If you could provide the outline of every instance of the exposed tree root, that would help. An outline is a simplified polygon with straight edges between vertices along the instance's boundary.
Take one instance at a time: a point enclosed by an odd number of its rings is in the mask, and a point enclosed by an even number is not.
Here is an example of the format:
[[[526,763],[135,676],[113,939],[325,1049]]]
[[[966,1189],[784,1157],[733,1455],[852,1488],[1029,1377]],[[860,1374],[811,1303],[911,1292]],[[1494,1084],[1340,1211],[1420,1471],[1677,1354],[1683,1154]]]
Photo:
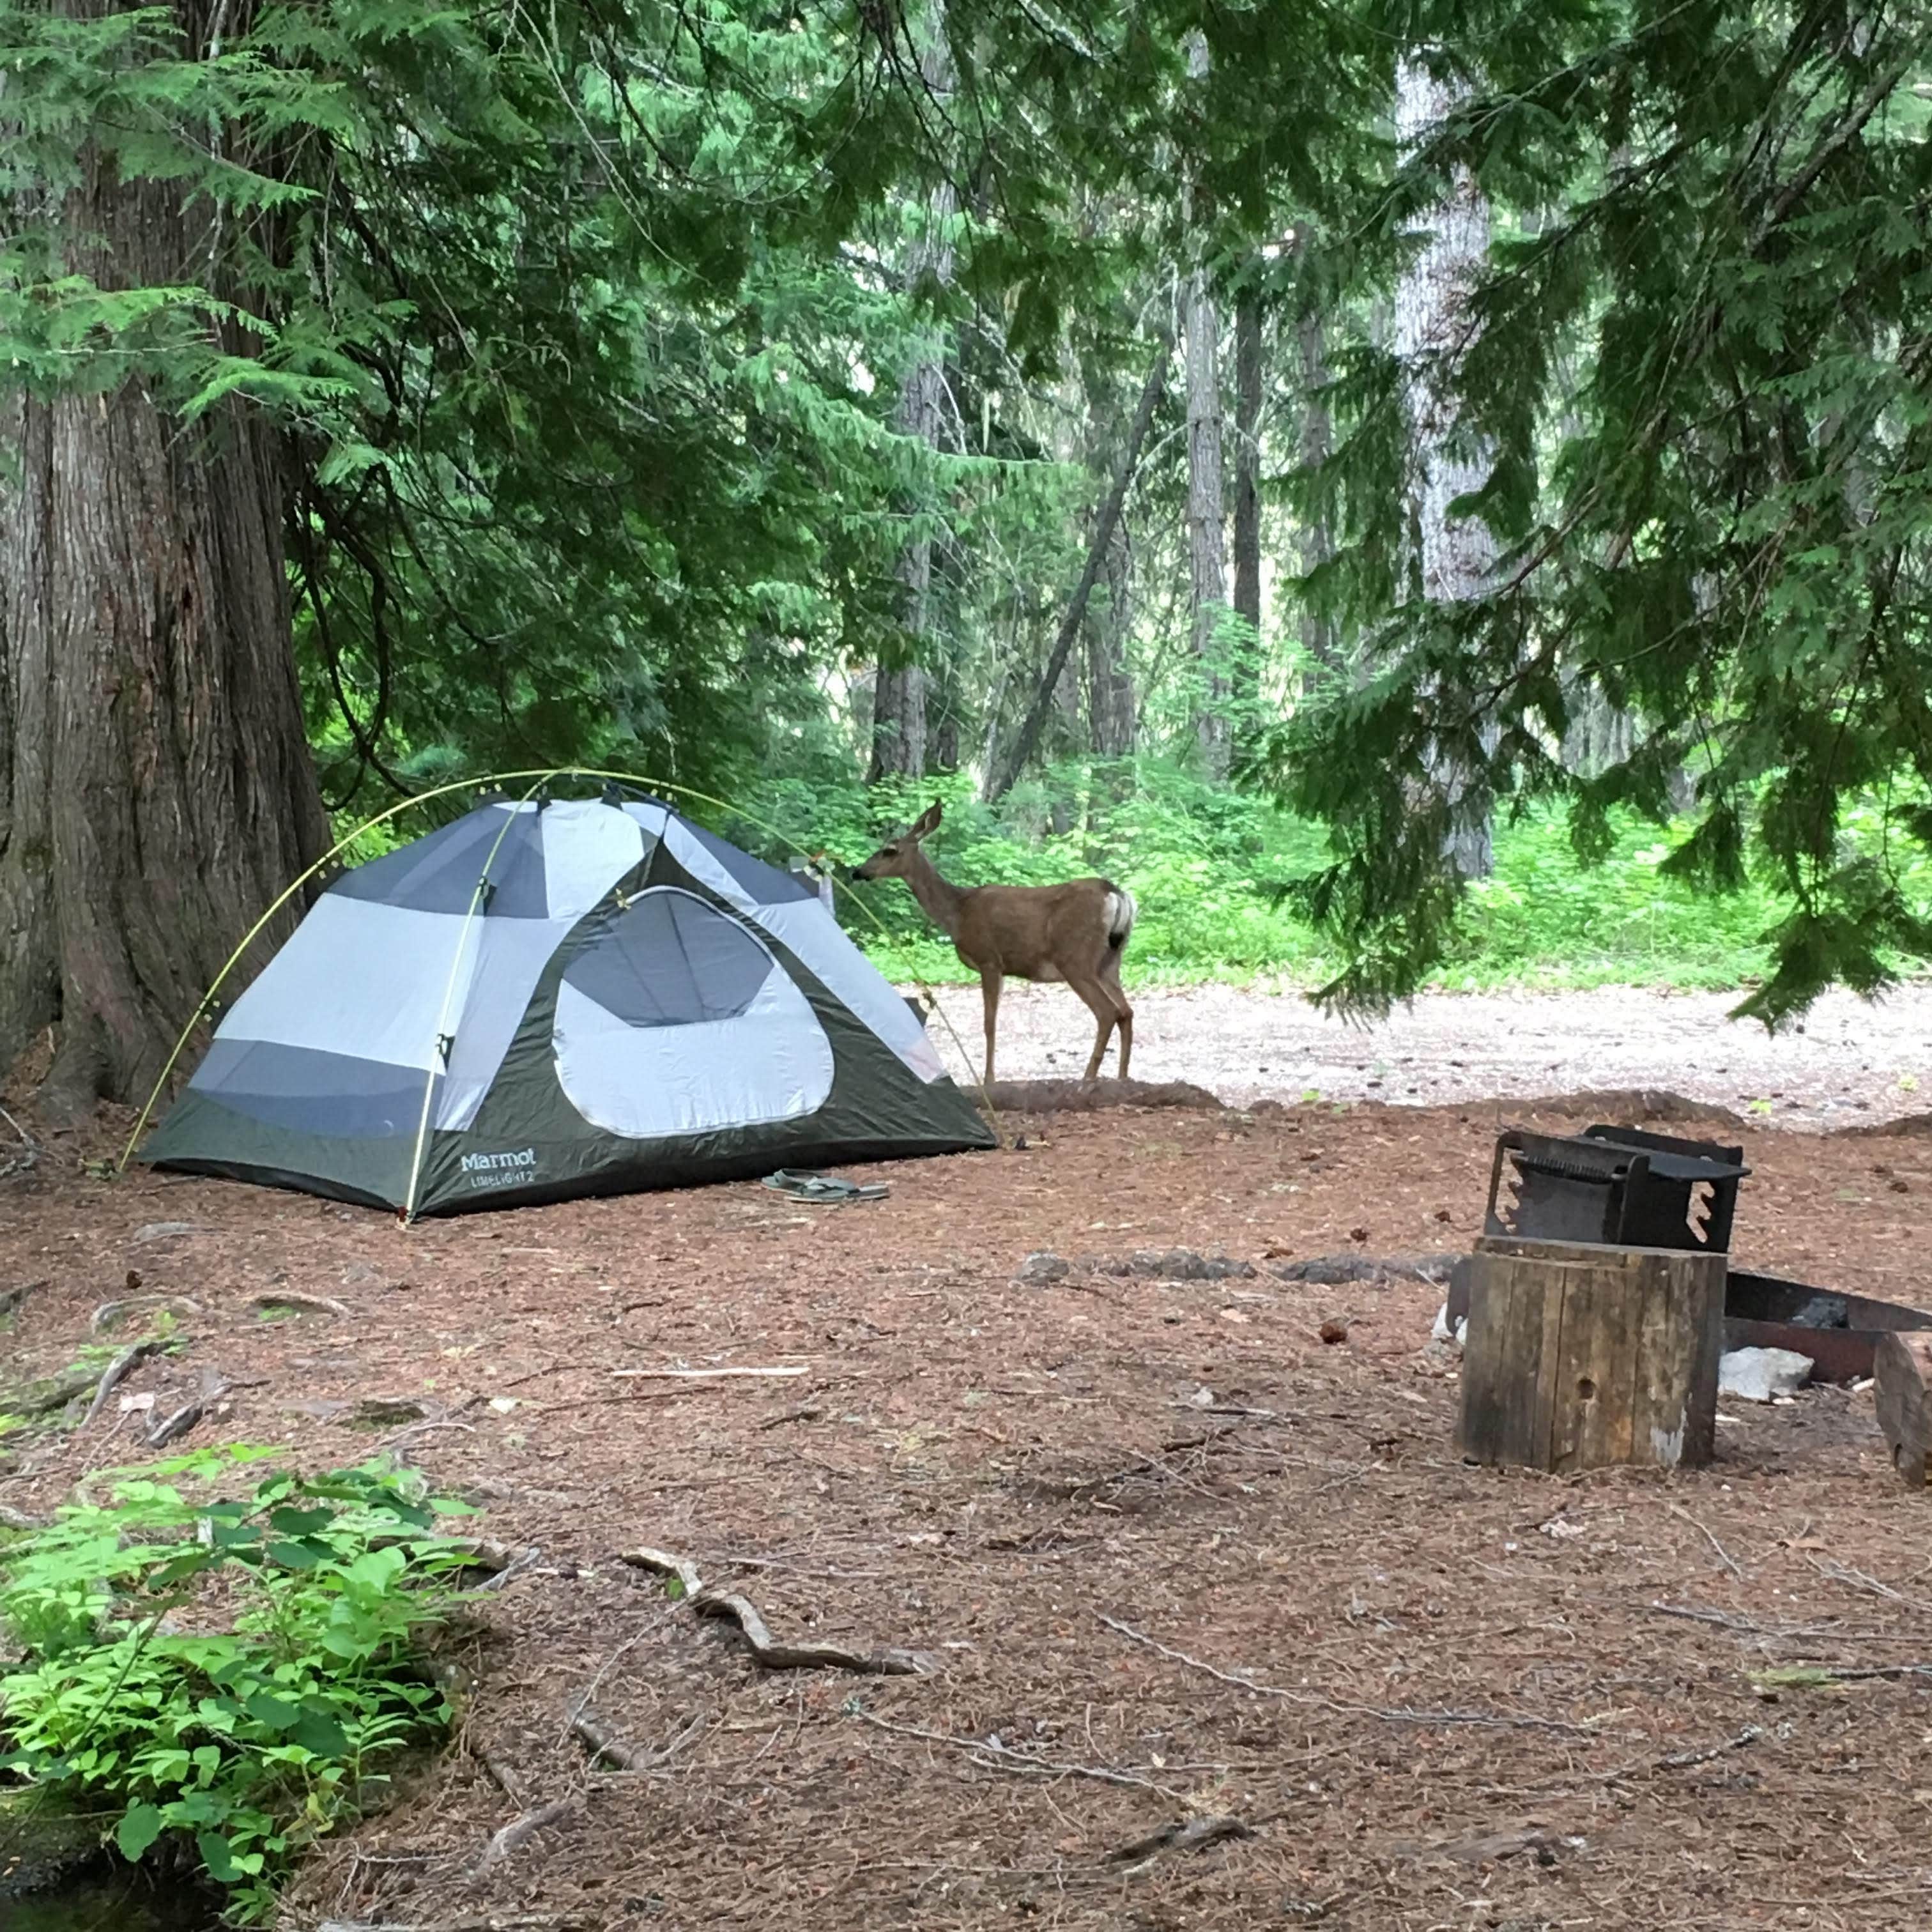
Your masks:
[[[692,1608],[699,1616],[730,1620],[737,1626],[754,1661],[764,1670],[776,1670],[836,1667],[860,1674],[893,1676],[929,1675],[937,1668],[936,1660],[928,1654],[896,1647],[884,1647],[863,1653],[829,1642],[783,1643],[774,1640],[756,1608],[742,1595],[707,1588],[691,1598]]]
[[[580,1795],[574,1793],[536,1809],[525,1813],[497,1832],[489,1840],[472,1869],[472,1875],[480,1877],[507,1859],[539,1831],[580,1809],[583,1801]]]
[[[166,1345],[159,1340],[151,1340],[134,1344],[118,1352],[101,1376],[92,1401],[81,1421],[83,1428],[91,1424],[98,1416],[116,1388],[140,1361],[160,1352]]]

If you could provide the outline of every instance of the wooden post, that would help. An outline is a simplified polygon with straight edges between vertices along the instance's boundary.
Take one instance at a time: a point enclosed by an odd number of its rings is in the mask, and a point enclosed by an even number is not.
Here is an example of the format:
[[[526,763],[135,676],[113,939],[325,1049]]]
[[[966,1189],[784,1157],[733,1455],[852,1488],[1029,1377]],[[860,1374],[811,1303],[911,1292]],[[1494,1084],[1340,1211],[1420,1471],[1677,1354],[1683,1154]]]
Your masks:
[[[1469,1459],[1564,1472],[1613,1465],[1698,1466],[1714,1455],[1717,1384],[1722,1342],[1726,1262],[1722,1255],[1484,1237],[1471,1260],[1471,1306],[1462,1375],[1461,1450]]]
[[[1875,1395],[1878,1424],[1887,1443],[1895,1470],[1909,1488],[1924,1490],[1932,1460],[1932,1331],[1897,1331],[1886,1334],[1878,1342],[1874,1358]]]

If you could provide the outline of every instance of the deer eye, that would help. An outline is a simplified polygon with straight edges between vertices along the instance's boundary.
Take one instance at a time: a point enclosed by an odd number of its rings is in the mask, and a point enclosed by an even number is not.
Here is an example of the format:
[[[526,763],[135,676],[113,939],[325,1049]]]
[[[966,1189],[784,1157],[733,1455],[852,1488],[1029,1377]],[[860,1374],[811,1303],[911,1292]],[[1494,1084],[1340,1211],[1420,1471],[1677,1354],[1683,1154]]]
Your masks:
[[[896,844],[886,846],[884,849],[886,856],[899,856],[900,848]]]

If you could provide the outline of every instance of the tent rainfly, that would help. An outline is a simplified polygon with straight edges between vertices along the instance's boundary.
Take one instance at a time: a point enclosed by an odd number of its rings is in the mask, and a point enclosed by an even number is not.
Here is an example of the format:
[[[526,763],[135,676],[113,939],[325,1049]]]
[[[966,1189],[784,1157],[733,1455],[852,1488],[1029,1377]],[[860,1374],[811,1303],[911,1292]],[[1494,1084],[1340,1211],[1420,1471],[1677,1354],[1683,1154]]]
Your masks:
[[[914,1013],[846,936],[807,884],[752,858],[659,802],[607,793],[603,801],[494,802],[337,879],[222,1021],[203,1061],[141,1156],[159,1168],[220,1174],[400,1210],[406,1217],[758,1175],[778,1169],[991,1148],[994,1136],[947,1076]]]

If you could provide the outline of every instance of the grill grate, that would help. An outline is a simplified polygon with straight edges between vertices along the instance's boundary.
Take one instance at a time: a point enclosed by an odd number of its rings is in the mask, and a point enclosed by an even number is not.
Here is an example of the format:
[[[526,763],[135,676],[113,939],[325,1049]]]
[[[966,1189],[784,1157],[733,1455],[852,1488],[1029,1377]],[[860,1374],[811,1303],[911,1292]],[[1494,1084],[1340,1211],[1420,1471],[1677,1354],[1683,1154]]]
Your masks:
[[[1486,1216],[1486,1232],[1522,1238],[1727,1252],[1738,1184],[1747,1173],[1741,1148],[1672,1138],[1636,1130],[1595,1125],[1580,1136],[1562,1138],[1512,1129],[1498,1138]]]

